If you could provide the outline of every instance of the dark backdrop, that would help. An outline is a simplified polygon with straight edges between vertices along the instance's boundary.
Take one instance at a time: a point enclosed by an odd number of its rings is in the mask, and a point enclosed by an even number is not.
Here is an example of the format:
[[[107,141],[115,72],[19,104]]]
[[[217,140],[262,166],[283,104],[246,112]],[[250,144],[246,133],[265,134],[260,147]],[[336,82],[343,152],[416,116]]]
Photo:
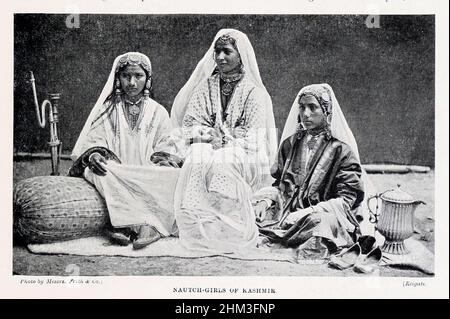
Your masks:
[[[366,16],[236,15],[80,15],[80,28],[66,28],[66,15],[17,14],[14,20],[14,145],[15,151],[30,152],[46,151],[50,130],[38,128],[33,102],[28,70],[34,71],[40,104],[47,93],[61,92],[61,137],[65,152],[70,152],[89,113],[104,85],[115,57],[127,51],[139,51],[149,56],[153,64],[155,99],[169,110],[176,95],[210,45],[217,31],[222,28],[236,28],[247,34],[254,48],[263,81],[272,97],[277,127],[282,128],[296,94],[302,86],[313,83],[327,82],[332,86],[358,143],[363,163],[386,163],[434,165],[434,63],[435,51],[434,16],[380,16],[380,28],[366,28]]]

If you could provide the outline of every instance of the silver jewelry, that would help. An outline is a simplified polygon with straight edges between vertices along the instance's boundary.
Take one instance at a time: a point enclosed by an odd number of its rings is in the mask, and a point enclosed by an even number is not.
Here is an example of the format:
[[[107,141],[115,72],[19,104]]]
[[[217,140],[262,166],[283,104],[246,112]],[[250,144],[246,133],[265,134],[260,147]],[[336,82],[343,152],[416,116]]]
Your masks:
[[[125,100],[126,103],[129,104],[128,108],[128,112],[132,115],[135,116],[139,115],[140,111],[140,107],[139,105],[143,98],[141,97],[138,101],[134,102],[128,101],[130,100]]]
[[[220,74],[220,79],[224,82],[222,85],[221,89],[221,93],[226,96],[230,95],[232,93],[237,81],[238,81],[242,78],[243,74],[244,73],[234,73],[236,74],[228,75]]]

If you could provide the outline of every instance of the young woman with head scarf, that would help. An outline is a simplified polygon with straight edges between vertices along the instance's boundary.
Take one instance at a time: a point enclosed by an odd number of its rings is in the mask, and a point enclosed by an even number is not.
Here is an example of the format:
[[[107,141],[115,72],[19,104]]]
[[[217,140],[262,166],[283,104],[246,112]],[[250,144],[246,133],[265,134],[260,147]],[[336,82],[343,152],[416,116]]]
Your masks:
[[[276,162],[272,169],[272,175],[275,179],[273,186],[260,189],[254,197],[255,212],[262,227],[260,231],[272,240],[290,247],[305,247],[315,252],[324,253],[335,252],[338,248],[351,245],[361,233],[358,212],[364,199],[365,189],[363,181],[366,177],[361,167],[357,145],[332,89],[328,84],[313,84],[301,89],[294,102],[284,128]]]
[[[160,205],[165,202],[164,195],[164,174],[171,174],[170,168],[158,167],[160,173],[154,174],[155,165],[150,158],[158,148],[158,143],[171,131],[171,123],[166,109],[151,98],[150,93],[152,82],[152,70],[149,58],[143,54],[136,52],[130,52],[116,57],[105,86],[89,116],[73,149],[72,156],[75,162],[70,171],[70,176],[83,176],[94,185],[105,198],[112,226],[111,238],[123,245],[130,243],[131,228],[138,232],[137,238],[133,243],[134,248],[142,248],[154,241],[170,234],[174,221],[172,209]]]

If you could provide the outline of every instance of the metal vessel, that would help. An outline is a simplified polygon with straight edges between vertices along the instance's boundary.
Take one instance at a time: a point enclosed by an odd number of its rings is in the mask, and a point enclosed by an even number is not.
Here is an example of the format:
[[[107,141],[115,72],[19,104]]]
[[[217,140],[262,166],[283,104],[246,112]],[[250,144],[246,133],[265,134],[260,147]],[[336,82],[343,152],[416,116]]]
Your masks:
[[[409,253],[403,242],[414,234],[414,213],[418,205],[425,204],[423,201],[414,199],[411,195],[403,191],[399,183],[397,189],[391,189],[384,192],[368,198],[367,203],[371,215],[369,220],[376,224],[377,230],[386,238],[381,250],[386,253],[401,255]],[[371,211],[369,204],[372,199],[377,199],[377,204],[375,212]],[[381,207],[378,206],[381,201]]]

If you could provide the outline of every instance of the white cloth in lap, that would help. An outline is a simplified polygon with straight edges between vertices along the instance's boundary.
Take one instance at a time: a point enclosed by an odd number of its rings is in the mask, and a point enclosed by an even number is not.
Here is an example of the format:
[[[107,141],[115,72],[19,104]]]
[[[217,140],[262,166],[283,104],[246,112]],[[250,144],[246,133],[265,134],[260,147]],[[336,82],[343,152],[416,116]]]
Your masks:
[[[105,176],[100,176],[96,175],[88,168],[85,169],[84,176],[88,181],[95,185],[96,188],[105,199],[107,206],[111,223],[114,227],[127,227],[148,224],[153,226],[164,236],[168,236],[172,234],[177,230],[174,228],[175,220],[173,209],[173,201],[174,193],[178,177],[179,170],[169,167],[121,165],[109,160],[106,166],[108,171]]]
[[[252,192],[250,187],[238,172],[237,168],[227,164],[227,169],[223,175],[216,177],[215,171],[211,169],[214,165],[214,151],[210,144],[193,144],[193,152],[202,153],[201,160],[191,155],[187,158],[179,177],[175,194],[175,214],[181,242],[184,246],[190,249],[208,251],[213,251],[219,253],[229,253],[238,252],[243,249],[255,246],[258,233],[250,200]],[[208,186],[212,176],[215,181],[212,189]]]

